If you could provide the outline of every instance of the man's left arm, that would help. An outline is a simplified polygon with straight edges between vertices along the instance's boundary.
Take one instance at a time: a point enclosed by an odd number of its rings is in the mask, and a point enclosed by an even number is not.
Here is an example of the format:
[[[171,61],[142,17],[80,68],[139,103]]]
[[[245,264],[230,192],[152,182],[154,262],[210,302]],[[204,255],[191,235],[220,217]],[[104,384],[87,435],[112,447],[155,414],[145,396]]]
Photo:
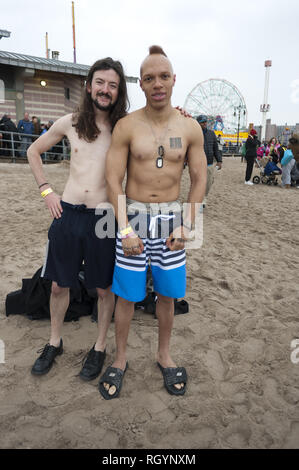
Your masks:
[[[202,129],[199,130],[197,125],[192,133],[191,140],[188,150],[188,163],[190,178],[190,190],[188,200],[189,212],[185,215],[184,226],[190,226],[194,224],[196,214],[195,211],[196,207],[195,204],[201,204],[204,198],[206,189],[207,179],[207,161],[204,149],[204,139]]]
[[[190,190],[188,198],[187,211],[183,215],[183,226],[175,229],[167,241],[167,246],[172,250],[179,250],[184,248],[184,241],[188,239],[189,234],[195,222],[196,212],[203,200],[205,195],[207,179],[207,161],[204,149],[204,139],[202,129],[197,125],[196,121],[190,120],[190,128],[191,126],[190,139],[188,149],[188,165],[190,177]]]

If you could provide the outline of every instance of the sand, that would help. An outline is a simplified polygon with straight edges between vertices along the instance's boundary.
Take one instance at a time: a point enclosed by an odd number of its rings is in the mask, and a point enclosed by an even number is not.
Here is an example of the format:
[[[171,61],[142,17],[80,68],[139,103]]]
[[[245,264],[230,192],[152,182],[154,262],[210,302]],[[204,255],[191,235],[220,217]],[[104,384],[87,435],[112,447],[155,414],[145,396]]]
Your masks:
[[[297,213],[299,190],[265,186],[261,184],[251,187],[244,185],[245,165],[237,158],[225,158],[223,169],[217,173],[204,214],[204,242],[201,249],[187,252],[188,286],[186,297],[191,311],[187,315],[176,316],[172,339],[172,356],[178,364],[186,367],[189,379],[187,392],[184,397],[171,397],[164,388],[161,373],[155,363],[157,340],[157,320],[151,315],[138,311],[133,320],[129,338],[128,355],[129,364],[120,397],[106,402],[98,392],[98,380],[87,383],[81,381],[78,376],[83,358],[97,337],[97,325],[88,317],[83,317],[77,322],[65,323],[63,333],[65,352],[46,376],[36,378],[29,373],[39,349],[49,340],[49,320],[32,320],[20,315],[5,317],[5,298],[8,293],[20,288],[22,278],[31,276],[42,265],[50,217],[40,197],[28,165],[0,164],[1,222],[1,284],[0,337],[5,345],[5,363],[0,364],[0,448],[18,448],[57,449],[64,448],[113,449],[292,448],[299,448],[299,363],[290,361],[292,351],[295,359],[299,356],[291,347],[292,340],[299,338],[298,288],[299,236]],[[61,193],[68,174],[68,166],[60,164],[45,167],[48,178],[57,192]],[[106,366],[112,362],[115,350],[113,323],[109,331]],[[186,172],[183,177],[182,196],[188,192],[188,176]]]

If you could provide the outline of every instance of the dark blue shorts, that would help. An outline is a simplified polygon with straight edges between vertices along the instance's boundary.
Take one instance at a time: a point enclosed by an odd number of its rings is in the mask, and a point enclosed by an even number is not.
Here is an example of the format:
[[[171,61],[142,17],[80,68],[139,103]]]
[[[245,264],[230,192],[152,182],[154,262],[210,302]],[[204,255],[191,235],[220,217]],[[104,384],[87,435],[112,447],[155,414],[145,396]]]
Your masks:
[[[61,287],[76,287],[78,284],[78,275],[84,261],[85,284],[88,289],[98,288],[107,289],[112,283],[115,260],[115,237],[111,228],[111,219],[114,226],[114,233],[116,230],[116,223],[112,209],[105,210],[98,214],[95,209],[89,209],[84,205],[74,205],[61,201],[63,210],[61,218],[53,220],[48,233],[48,241],[45,261],[41,275],[41,277],[55,281]],[[96,235],[96,228],[104,225],[109,217],[110,227],[109,237],[103,238]]]

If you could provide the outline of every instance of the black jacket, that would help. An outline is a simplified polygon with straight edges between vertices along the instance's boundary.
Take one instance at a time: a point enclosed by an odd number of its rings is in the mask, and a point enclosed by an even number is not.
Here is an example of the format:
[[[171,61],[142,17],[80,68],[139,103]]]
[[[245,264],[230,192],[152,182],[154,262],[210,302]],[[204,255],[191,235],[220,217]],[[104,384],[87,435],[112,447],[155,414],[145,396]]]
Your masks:
[[[19,141],[19,136],[18,131],[16,125],[11,121],[12,120],[5,115],[4,115],[2,119],[0,121],[0,131],[3,135],[3,140],[11,140],[11,134],[4,133],[6,132],[4,131],[16,133],[14,134],[13,135],[13,139]]]
[[[214,156],[217,162],[222,162],[222,157],[218,147],[218,144],[216,136],[214,132],[214,131],[207,129],[203,129],[204,139],[204,149],[206,156],[207,160],[207,164],[209,165],[213,164],[213,163]]]
[[[260,145],[260,142],[257,137],[258,136],[253,136],[253,138],[250,136],[249,135],[245,143],[246,151],[245,157],[251,157],[256,158],[257,154],[257,147],[261,146]]]

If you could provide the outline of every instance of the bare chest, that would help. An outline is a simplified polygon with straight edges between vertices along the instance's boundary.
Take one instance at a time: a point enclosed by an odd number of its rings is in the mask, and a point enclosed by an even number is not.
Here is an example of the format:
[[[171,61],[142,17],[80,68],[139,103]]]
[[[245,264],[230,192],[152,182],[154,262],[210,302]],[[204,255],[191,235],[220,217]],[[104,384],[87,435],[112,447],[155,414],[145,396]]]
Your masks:
[[[158,135],[159,134],[154,135],[151,129],[142,129],[142,132],[136,132],[133,137],[130,148],[130,159],[137,163],[140,162],[153,162],[158,168],[162,168],[166,164],[176,164],[184,162],[187,151],[187,140],[184,135],[179,129],[174,128],[168,130],[164,136]]]
[[[96,172],[102,170],[105,165],[107,153],[111,143],[111,134],[109,131],[105,130],[101,132],[95,141],[91,142],[86,142],[83,138],[79,139],[76,132],[73,128],[68,137],[70,142],[71,148],[71,168],[81,169],[83,171],[92,169]]]

